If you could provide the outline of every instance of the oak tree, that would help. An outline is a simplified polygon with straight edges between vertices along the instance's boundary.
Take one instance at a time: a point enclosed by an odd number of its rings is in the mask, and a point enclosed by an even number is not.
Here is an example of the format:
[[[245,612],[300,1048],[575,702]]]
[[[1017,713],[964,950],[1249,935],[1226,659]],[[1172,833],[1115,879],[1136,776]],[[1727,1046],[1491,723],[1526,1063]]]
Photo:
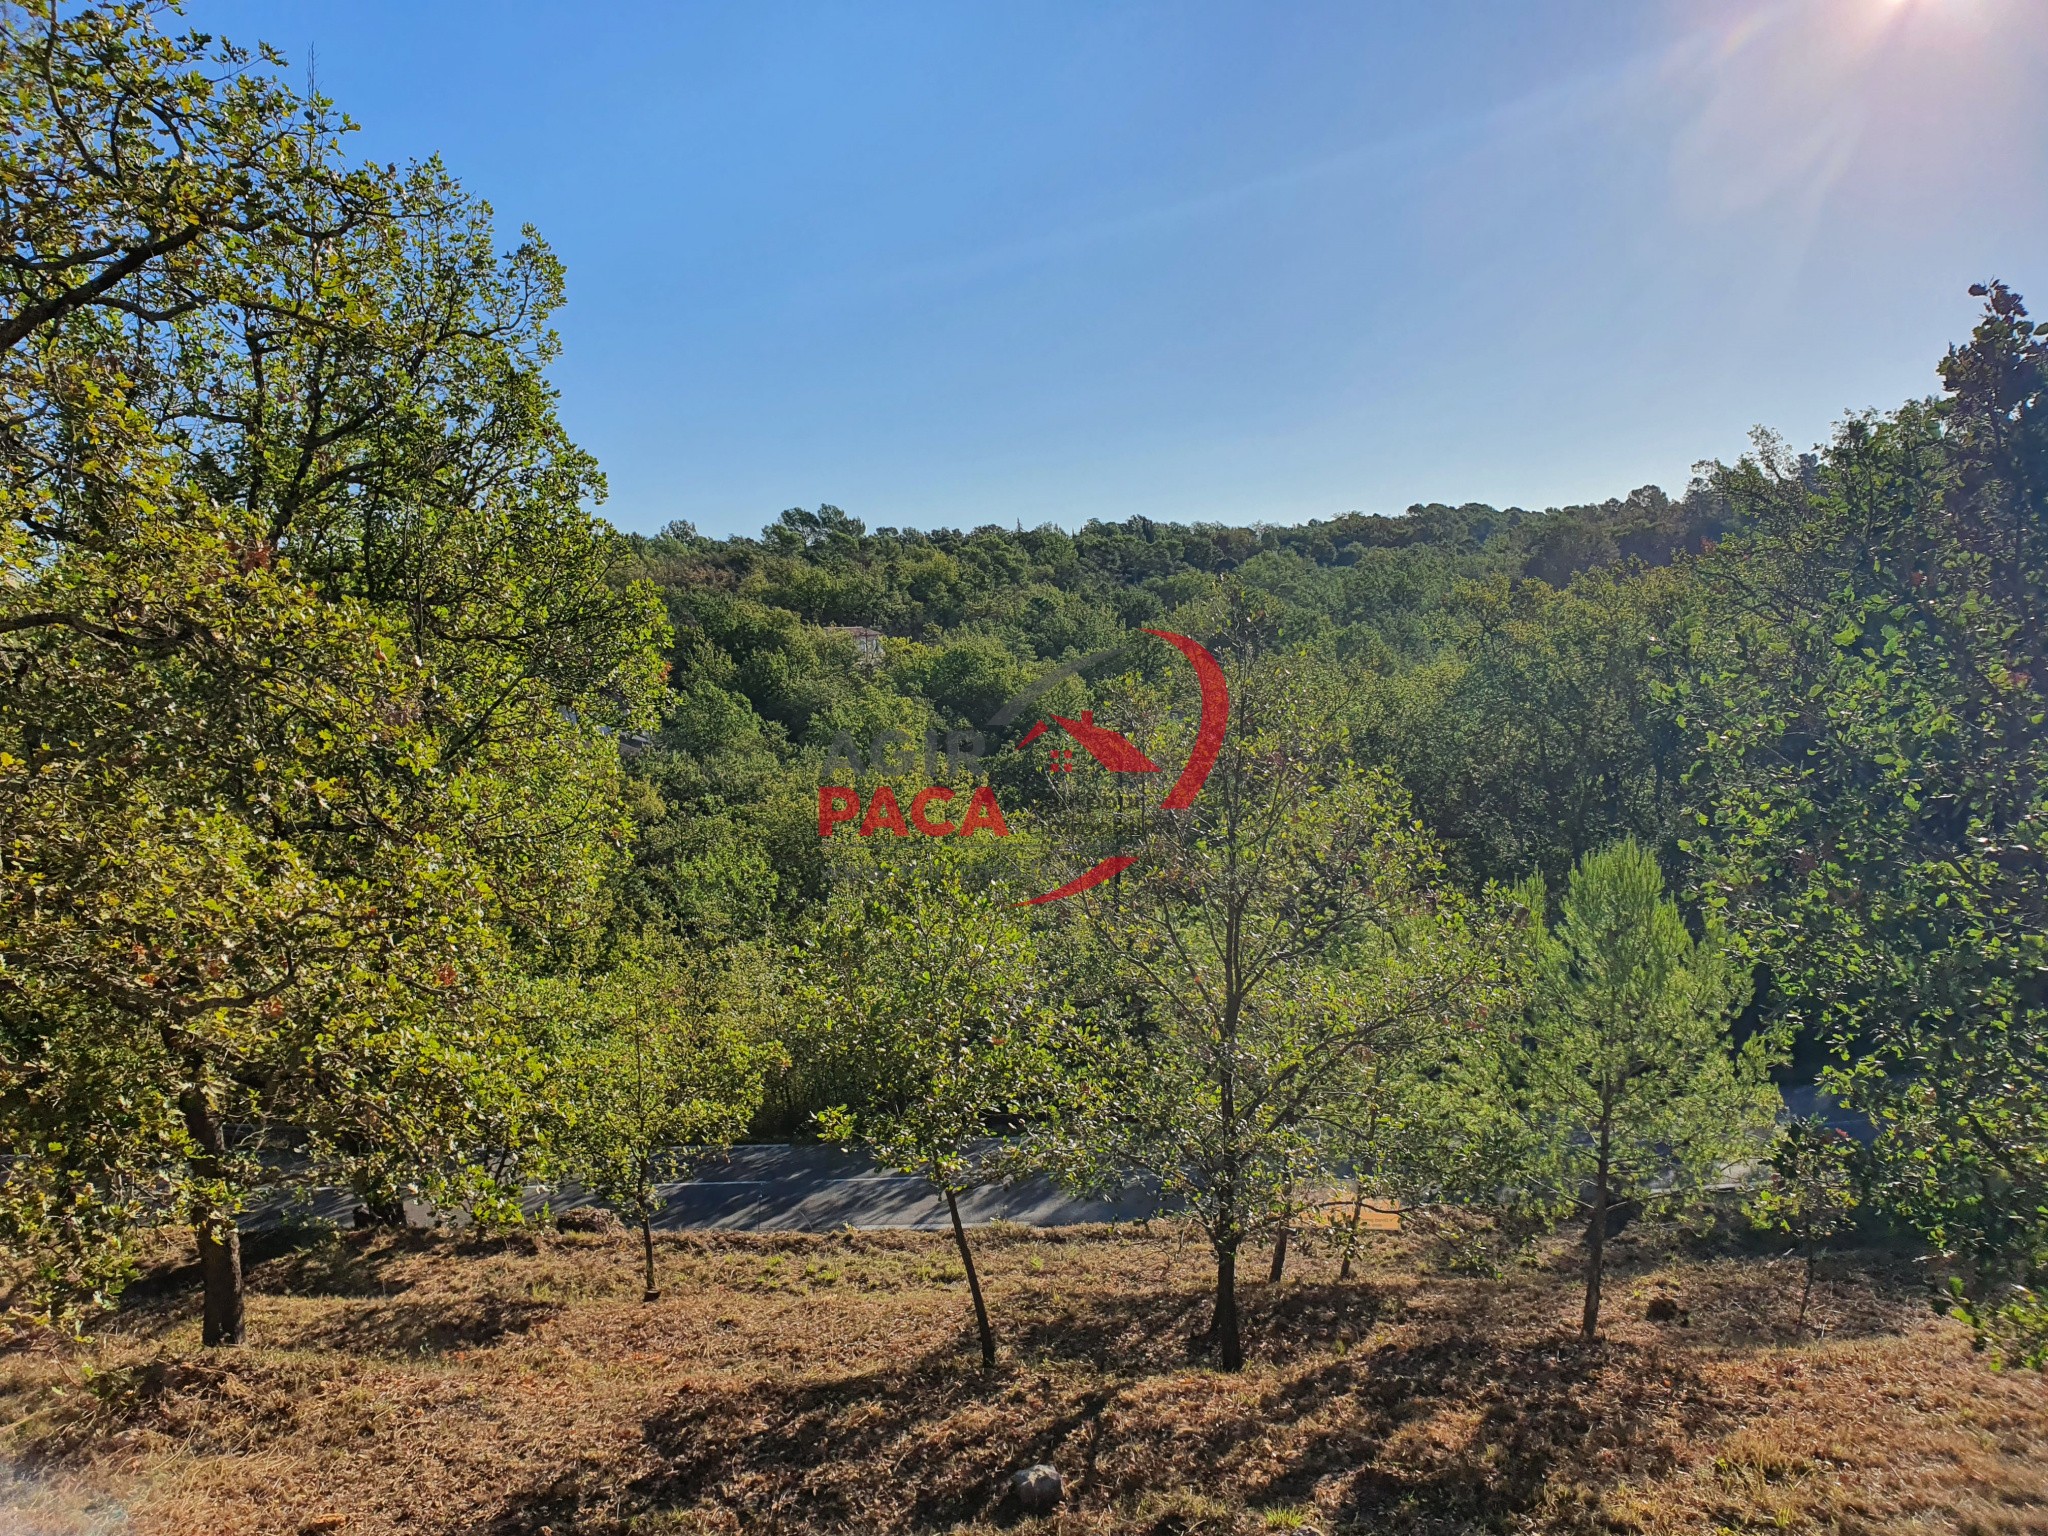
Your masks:
[[[236,1212],[286,1167],[385,1188],[398,1178],[469,1185],[526,1063],[493,1003],[505,968],[558,963],[596,930],[625,835],[616,731],[648,716],[665,622],[650,594],[623,581],[624,546],[585,506],[601,483],[556,423],[545,378],[561,272],[536,239],[501,254],[486,210],[433,163],[401,169],[344,162],[339,118],[224,43],[161,32],[158,5],[71,14],[10,8],[0,70],[0,199],[14,308],[0,362],[6,515],[0,544],[0,1103],[11,1162],[0,1204],[10,1246],[33,1256],[49,1302],[75,1285],[105,1295],[128,1221],[168,1206],[193,1224],[206,1281],[205,1341],[231,1344],[243,1333]]]

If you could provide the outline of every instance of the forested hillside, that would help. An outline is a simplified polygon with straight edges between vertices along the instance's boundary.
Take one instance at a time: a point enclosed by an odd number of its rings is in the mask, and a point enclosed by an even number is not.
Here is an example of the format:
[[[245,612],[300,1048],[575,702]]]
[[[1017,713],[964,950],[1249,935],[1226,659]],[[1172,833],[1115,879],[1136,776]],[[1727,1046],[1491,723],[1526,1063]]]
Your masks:
[[[1540,871],[1555,879],[1587,850],[1625,831],[1662,839],[1674,804],[1677,742],[1655,694],[1657,637],[1681,591],[1667,567],[1719,539],[1731,519],[1726,497],[1704,484],[1675,501],[1652,485],[1606,503],[1546,510],[1419,504],[1400,516],[1353,514],[1293,527],[1091,522],[1082,528],[875,529],[834,506],[786,511],[757,538],[705,539],[684,523],[634,542],[641,572],[662,592],[678,636],[671,679],[677,708],[633,769],[643,785],[636,915],[689,928],[729,924],[751,930],[819,895],[810,797],[822,751],[836,732],[979,725],[1036,672],[1111,647],[1148,624],[1209,629],[1219,600],[1252,615],[1265,644],[1315,651],[1350,693],[1354,752],[1393,765],[1470,883]],[[842,631],[856,626],[882,632],[879,665]]]

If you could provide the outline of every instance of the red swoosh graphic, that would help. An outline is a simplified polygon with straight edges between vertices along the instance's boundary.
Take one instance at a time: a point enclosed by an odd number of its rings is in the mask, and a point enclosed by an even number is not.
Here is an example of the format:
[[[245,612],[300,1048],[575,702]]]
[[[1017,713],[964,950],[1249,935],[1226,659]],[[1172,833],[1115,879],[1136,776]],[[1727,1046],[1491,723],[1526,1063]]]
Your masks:
[[[1227,684],[1219,664],[1203,645],[1183,635],[1151,629],[1144,631],[1173,645],[1187,657],[1197,673],[1201,702],[1201,718],[1193,752],[1173,788],[1161,804],[1161,809],[1185,809],[1191,806],[1202,789],[1221,750],[1227,726],[1230,702]]]
[[[1081,721],[1055,715],[1053,719],[1065,729],[1099,764],[1113,772],[1134,773],[1150,773],[1159,771],[1157,766],[1134,745],[1116,731],[1093,724],[1090,712],[1084,712]]]
[[[1044,904],[1078,894],[1112,879],[1136,862],[1135,857],[1126,855],[1106,858],[1081,875],[1054,890],[1015,904],[1020,905]]]

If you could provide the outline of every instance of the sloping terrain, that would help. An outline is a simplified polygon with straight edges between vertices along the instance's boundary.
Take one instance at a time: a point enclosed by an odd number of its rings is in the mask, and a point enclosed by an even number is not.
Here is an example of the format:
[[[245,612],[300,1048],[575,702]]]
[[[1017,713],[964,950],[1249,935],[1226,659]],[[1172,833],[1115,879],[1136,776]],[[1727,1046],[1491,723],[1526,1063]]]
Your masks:
[[[984,1230],[979,1251],[1004,1358],[985,1375],[971,1350],[967,1293],[949,1242],[928,1233],[683,1235],[662,1240],[664,1300],[641,1304],[633,1244],[626,1236],[342,1234],[264,1259],[252,1272],[251,1347],[231,1355],[199,1352],[195,1300],[173,1254],[90,1351],[19,1340],[0,1360],[9,1455],[42,1513],[17,1512],[8,1531],[537,1533],[914,1531],[1005,1527],[1059,1533],[1474,1530],[2048,1532],[2048,1386],[2036,1375],[1985,1370],[1962,1328],[1932,1315],[1904,1263],[1875,1253],[1834,1259],[1813,1304],[1817,1331],[1794,1333],[1797,1274],[1792,1262],[1622,1242],[1605,1340],[1590,1348],[1575,1341],[1574,1251],[1561,1242],[1493,1267],[1484,1244],[1446,1234],[1378,1237],[1355,1279],[1339,1282],[1334,1255],[1302,1242],[1285,1284],[1244,1286],[1251,1365],[1233,1378],[1203,1363],[1206,1251],[1183,1228],[1156,1222],[1148,1229]],[[1034,1523],[1005,1503],[1007,1474],[1039,1460],[1061,1468],[1069,1496],[1059,1515]],[[1669,1299],[1672,1321],[1645,1320],[1656,1298]]]

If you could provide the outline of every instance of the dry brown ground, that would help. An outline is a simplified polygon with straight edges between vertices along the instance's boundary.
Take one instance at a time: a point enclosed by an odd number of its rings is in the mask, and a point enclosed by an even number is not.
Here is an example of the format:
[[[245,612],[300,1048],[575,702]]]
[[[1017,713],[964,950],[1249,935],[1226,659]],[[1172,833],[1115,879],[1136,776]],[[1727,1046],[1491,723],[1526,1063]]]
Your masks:
[[[1004,1359],[985,1375],[971,1346],[965,1289],[945,1238],[911,1234],[676,1238],[662,1244],[666,1300],[642,1305],[632,1243],[624,1237],[350,1234],[267,1259],[252,1270],[251,1347],[203,1354],[188,1271],[161,1270],[90,1352],[18,1340],[0,1356],[2,1531],[492,1533],[870,1532],[1013,1529],[1028,1536],[1271,1531],[1445,1532],[1466,1530],[2048,1532],[2048,1388],[2039,1376],[1984,1370],[1961,1327],[1934,1317],[1900,1262],[1844,1258],[1815,1308],[1824,1336],[1791,1336],[1792,1265],[1622,1243],[1603,1343],[1577,1344],[1571,1250],[1556,1244],[1489,1280],[1446,1272],[1446,1245],[1417,1234],[1380,1240],[1362,1274],[1341,1284],[1329,1254],[1300,1253],[1284,1286],[1245,1285],[1250,1368],[1236,1377],[1209,1370],[1190,1339],[1207,1318],[1203,1250],[1178,1230],[991,1231],[980,1242]],[[1021,1522],[1002,1500],[1008,1472],[1043,1459],[1063,1470],[1070,1500],[1056,1518]],[[1688,1320],[1649,1324],[1647,1302],[1670,1295]]]

